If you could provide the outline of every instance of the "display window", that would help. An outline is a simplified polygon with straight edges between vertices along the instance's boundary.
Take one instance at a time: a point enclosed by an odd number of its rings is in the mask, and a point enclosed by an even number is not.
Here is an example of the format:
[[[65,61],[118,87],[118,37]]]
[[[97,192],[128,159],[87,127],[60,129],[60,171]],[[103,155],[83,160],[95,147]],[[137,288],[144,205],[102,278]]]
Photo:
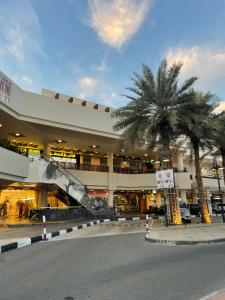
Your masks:
[[[14,217],[18,216],[19,217],[27,217],[29,216],[29,212],[31,209],[35,209],[38,207],[38,203],[37,199],[38,199],[36,190],[30,189],[2,189],[0,195],[0,215],[3,216]]]

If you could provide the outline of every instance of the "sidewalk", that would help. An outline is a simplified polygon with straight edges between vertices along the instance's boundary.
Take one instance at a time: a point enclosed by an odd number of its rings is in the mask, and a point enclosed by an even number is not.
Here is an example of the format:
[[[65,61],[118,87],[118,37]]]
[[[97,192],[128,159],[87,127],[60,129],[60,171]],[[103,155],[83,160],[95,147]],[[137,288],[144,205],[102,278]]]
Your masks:
[[[214,223],[209,225],[205,224],[187,224],[186,227],[184,225],[174,226],[173,225],[168,227],[163,226],[159,221],[153,219],[153,225],[149,233],[146,234],[146,240],[153,243],[164,243],[178,245],[190,245],[210,243],[225,242],[225,224],[221,223]]]
[[[9,225],[8,226],[0,227],[0,246],[18,241],[18,240],[33,236],[40,235],[43,233],[43,224],[41,223],[37,223],[31,224],[28,220],[28,223],[26,220],[22,220],[21,223],[9,223]],[[56,222],[48,223],[47,226],[47,232],[50,233],[63,229],[65,229],[82,224],[84,224],[92,220],[83,219],[79,219],[77,220]]]

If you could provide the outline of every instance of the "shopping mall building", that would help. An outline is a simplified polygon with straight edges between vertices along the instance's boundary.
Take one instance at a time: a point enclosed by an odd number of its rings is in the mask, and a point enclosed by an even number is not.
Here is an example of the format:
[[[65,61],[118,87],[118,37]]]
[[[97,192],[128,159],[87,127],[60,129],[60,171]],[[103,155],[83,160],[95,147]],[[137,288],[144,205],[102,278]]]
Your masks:
[[[91,209],[100,203],[106,203],[110,206],[115,206],[119,212],[126,213],[136,212],[143,213],[156,201],[158,207],[164,204],[164,196],[163,191],[157,189],[155,172],[161,167],[166,168],[168,163],[166,158],[160,162],[157,153],[149,152],[146,145],[136,150],[125,149],[121,148],[120,137],[121,132],[114,132],[113,127],[116,120],[111,118],[112,108],[48,90],[42,90],[42,94],[36,94],[23,90],[5,75],[0,72],[0,139],[2,146],[0,150],[0,204],[7,203],[7,215],[16,215],[18,211],[18,204],[23,203],[30,209],[50,206],[59,208],[81,204]],[[174,162],[176,188],[181,199],[190,203],[197,202],[198,197],[196,188],[194,164],[190,157],[190,149],[180,148]],[[212,157],[206,156],[202,162],[202,170],[204,187],[207,199],[218,197],[218,182],[212,170]],[[10,142],[11,150],[8,144],[4,147],[5,139]],[[220,187],[224,189],[223,179]],[[13,152],[17,150],[20,154]]]

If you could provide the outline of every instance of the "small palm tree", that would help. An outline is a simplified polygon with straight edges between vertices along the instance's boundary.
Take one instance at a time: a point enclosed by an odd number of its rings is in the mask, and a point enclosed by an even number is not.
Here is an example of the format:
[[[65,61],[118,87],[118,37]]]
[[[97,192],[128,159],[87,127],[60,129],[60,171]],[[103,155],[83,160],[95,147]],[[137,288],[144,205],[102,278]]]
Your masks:
[[[202,178],[201,175],[200,149],[201,147],[204,151],[205,147],[212,148],[212,142],[215,116],[214,112],[216,105],[217,99],[213,94],[209,93],[205,94],[192,90],[188,93],[183,95],[183,98],[180,98],[181,102],[178,108],[178,129],[180,133],[190,139],[191,144],[193,148],[195,162],[196,178],[199,194],[199,200],[201,208],[201,212],[203,219],[205,223],[211,223],[210,217],[207,204],[205,197]]]
[[[133,80],[134,86],[127,89],[133,93],[133,95],[124,95],[129,99],[129,103],[125,106],[113,111],[112,116],[118,118],[118,120],[114,127],[115,130],[123,130],[122,141],[126,143],[127,147],[134,148],[138,146],[143,146],[143,143],[146,143],[150,149],[161,148],[163,149],[164,155],[171,157],[171,146],[178,136],[176,127],[177,123],[177,111],[181,96],[187,93],[193,84],[197,79],[197,77],[193,77],[187,80],[180,86],[178,86],[178,78],[181,70],[182,64],[178,63],[174,64],[169,68],[166,60],[163,60],[158,69],[156,76],[154,77],[152,70],[146,65],[142,65],[142,75],[136,74],[135,72]],[[175,190],[171,205],[173,223],[177,224],[181,223],[180,211],[176,199]]]

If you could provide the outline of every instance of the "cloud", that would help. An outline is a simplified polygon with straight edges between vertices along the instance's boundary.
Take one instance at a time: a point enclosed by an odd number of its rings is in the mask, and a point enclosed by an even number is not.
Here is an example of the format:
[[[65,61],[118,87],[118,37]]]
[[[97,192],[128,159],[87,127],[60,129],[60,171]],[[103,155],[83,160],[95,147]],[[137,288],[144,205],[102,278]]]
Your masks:
[[[92,67],[95,71],[104,72],[105,72],[109,70],[107,63],[106,65],[106,60],[104,59],[102,59],[101,63],[98,65],[93,65]]]
[[[75,83],[72,93],[73,94],[77,97],[82,99],[86,99],[93,102],[100,103],[107,106],[114,107],[118,106],[120,104],[121,98],[115,91],[111,84],[99,78],[96,78],[87,76],[81,78],[77,81]]]
[[[147,12],[150,6],[151,0],[89,0],[90,23],[91,27],[95,30],[99,38],[104,42],[110,46],[119,49],[131,39],[134,34],[138,31],[143,22]]]
[[[82,89],[93,89],[95,88],[97,84],[97,80],[91,77],[84,77],[79,80],[79,84]]]
[[[32,83],[32,79],[26,75],[23,75],[21,78],[23,81],[29,85],[33,84]]]
[[[42,40],[40,24],[33,8],[28,0],[12,0],[3,2],[0,5],[1,12],[0,17],[0,42],[1,46],[0,55],[0,68],[4,72],[23,88],[28,88],[34,90],[40,90],[42,78],[38,63],[38,59],[46,59],[47,55],[45,54]],[[32,80],[30,76],[23,74],[32,74]]]
[[[196,87],[202,89],[205,91],[211,90],[214,92],[219,92],[223,91],[225,83],[225,49],[218,49],[207,47],[209,48],[197,46],[195,47],[187,48],[183,48],[169,49],[167,52],[166,57],[169,63],[179,62],[179,61],[183,63],[181,78],[184,79],[193,76],[197,76],[200,78],[196,83]]]

